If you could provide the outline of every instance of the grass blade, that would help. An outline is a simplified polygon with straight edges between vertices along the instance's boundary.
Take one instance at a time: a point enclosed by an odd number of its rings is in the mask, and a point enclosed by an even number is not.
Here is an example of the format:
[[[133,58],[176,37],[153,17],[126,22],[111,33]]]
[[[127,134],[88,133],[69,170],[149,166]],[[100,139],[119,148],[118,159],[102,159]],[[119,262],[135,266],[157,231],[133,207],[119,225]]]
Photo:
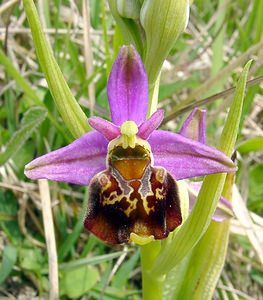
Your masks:
[[[24,7],[31,30],[38,58],[41,66],[44,73],[54,100],[63,120],[70,131],[75,138],[79,137],[89,130],[89,127],[87,122],[87,118],[74,97],[70,90],[58,65],[55,59],[50,46],[45,36],[40,23],[36,8],[32,0],[23,0]]]
[[[21,124],[21,128],[15,132],[10,140],[6,146],[6,149],[1,153],[0,154],[0,165],[4,164],[4,163],[16,153],[19,151],[26,141],[33,133],[44,120],[45,120],[47,113],[46,109],[45,109],[41,107],[31,107],[33,108],[29,109],[22,120]]]
[[[152,272],[155,274],[163,274],[167,273],[185,257],[198,242],[207,229],[211,221],[212,216],[216,208],[218,200],[222,192],[226,176],[226,174],[215,174],[206,176],[194,207],[189,217],[180,229],[169,246],[163,250],[155,262]],[[219,149],[227,155],[231,157],[234,147],[236,141],[243,104],[247,76],[251,61],[249,61],[246,65],[242,73],[237,86],[233,102],[230,109],[221,137],[220,142]]]

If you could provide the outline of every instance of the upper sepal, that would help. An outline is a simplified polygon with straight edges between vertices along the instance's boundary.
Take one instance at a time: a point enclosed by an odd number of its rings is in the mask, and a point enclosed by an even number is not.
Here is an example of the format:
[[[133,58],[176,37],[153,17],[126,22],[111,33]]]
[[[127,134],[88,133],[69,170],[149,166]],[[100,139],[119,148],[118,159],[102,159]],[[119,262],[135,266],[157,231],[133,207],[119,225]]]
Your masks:
[[[141,59],[134,47],[130,45],[131,46],[123,46],[120,50],[118,55],[113,65],[109,78],[107,89],[112,121],[115,125],[119,126],[126,121],[131,120],[135,122],[138,126],[145,120],[148,107],[148,82],[146,73]]]

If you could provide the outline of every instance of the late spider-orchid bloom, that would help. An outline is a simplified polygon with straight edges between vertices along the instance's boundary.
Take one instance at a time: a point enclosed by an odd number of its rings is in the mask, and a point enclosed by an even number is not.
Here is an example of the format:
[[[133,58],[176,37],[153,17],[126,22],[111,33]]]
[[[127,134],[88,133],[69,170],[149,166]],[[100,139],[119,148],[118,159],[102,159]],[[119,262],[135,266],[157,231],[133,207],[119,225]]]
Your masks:
[[[148,106],[148,87],[147,78],[143,64],[136,50],[131,46],[123,46],[111,70],[107,88],[112,122],[96,117],[89,118],[89,123],[95,130],[87,133],[67,146],[35,159],[26,166],[25,175],[32,179],[38,179],[42,178],[89,186],[89,200],[88,209],[84,224],[86,228],[100,239],[109,244],[125,243],[130,241],[134,241],[142,244],[154,239],[165,239],[182,221],[177,181],[182,179],[214,173],[223,172],[234,172],[236,168],[232,161],[221,152],[200,142],[179,134],[156,129],[160,124],[163,118],[163,110],[158,110],[146,121],[146,117]]]

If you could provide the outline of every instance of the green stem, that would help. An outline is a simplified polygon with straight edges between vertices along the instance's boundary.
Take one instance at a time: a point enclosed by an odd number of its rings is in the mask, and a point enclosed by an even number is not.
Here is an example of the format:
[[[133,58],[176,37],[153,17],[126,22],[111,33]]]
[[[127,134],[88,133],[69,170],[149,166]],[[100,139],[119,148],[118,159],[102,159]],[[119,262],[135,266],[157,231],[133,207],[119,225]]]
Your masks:
[[[153,263],[155,260],[160,251],[161,245],[159,241],[155,241],[140,247],[142,248],[141,249],[141,256],[142,278],[143,300],[162,300],[163,298],[163,288],[164,284],[165,276],[154,276],[149,272],[152,267]]]
[[[103,0],[101,3],[102,21],[103,30],[103,34],[105,50],[105,55],[106,67],[107,77],[109,76],[111,68],[111,64],[109,48],[109,42],[107,32],[106,16],[105,7],[105,1]]]
[[[160,73],[155,82],[153,83],[149,83],[149,101],[147,117],[149,118],[157,109],[158,101],[159,86],[160,82]]]

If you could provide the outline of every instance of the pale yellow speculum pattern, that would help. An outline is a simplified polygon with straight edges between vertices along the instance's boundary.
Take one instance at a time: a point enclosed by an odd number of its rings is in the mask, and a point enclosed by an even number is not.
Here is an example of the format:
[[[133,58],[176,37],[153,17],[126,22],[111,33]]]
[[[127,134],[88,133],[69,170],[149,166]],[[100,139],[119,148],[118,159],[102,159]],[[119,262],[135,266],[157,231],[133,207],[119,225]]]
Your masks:
[[[129,198],[125,200],[131,205],[123,212],[128,216],[126,217],[129,217],[131,212],[134,210],[136,210],[137,206],[138,199],[134,198],[136,199],[130,200]]]
[[[156,194],[155,195],[157,200],[163,200],[164,198],[163,192],[163,188],[159,189],[161,188],[157,188],[156,190]]]
[[[107,176],[108,175],[102,174],[100,174],[98,180],[99,182],[102,187],[102,192],[106,191],[110,186],[111,188],[111,182]]]
[[[117,192],[115,191],[113,192],[108,196],[110,197],[106,197],[104,196],[102,203],[104,205],[112,205],[116,203],[116,202],[120,202],[123,197],[123,195],[117,195]]]
[[[124,196],[123,194],[117,195],[117,193],[118,192],[114,191],[107,197],[104,196],[103,199],[102,204],[103,206],[108,205],[113,205],[118,202],[119,202],[123,199],[127,202],[129,203],[129,207],[126,210],[122,211],[126,214],[127,218],[133,210],[136,210],[137,206],[138,199],[135,199],[131,200],[130,197],[132,190],[128,194]],[[109,188],[111,186],[111,182],[109,180],[109,185],[107,185],[107,188],[103,189],[102,188],[102,192]]]
[[[158,169],[156,173],[156,178],[162,185],[164,182],[164,180],[166,176],[166,172],[165,169],[161,168],[158,168]]]
[[[158,168],[157,172],[156,173],[156,179],[162,184],[163,184],[166,177],[166,173],[165,169],[161,168]],[[164,198],[163,191],[164,191],[163,187],[161,188],[157,188],[155,192],[156,199],[159,200],[163,200]]]
[[[103,206],[108,205],[113,205],[118,202],[119,202],[123,199],[127,202],[129,203],[129,207],[127,209],[123,211],[125,213],[128,218],[133,210],[136,210],[137,206],[138,199],[135,199],[131,200],[129,196],[125,196],[121,194],[122,195],[117,195],[117,194],[116,190],[109,195],[109,197],[104,197],[102,203]]]
[[[152,191],[152,190],[148,193],[147,194],[147,195],[143,197],[144,196],[141,196],[142,202],[144,209],[147,214],[148,216],[152,210],[153,211],[154,211],[154,207],[149,208],[148,205],[147,197],[149,196],[153,196],[155,194]]]
[[[122,194],[118,196],[116,191],[113,192],[107,197],[104,196],[102,203],[104,205],[113,205],[118,202],[120,202],[123,198],[128,204],[129,202],[129,207],[125,210],[123,211],[126,215],[128,217],[130,216],[131,212],[137,209],[138,198],[131,200],[130,197],[132,190],[126,195]],[[157,188],[154,194],[150,185],[149,186],[149,192],[145,195],[144,196],[140,193],[142,204],[147,215],[148,215],[155,210],[154,206],[152,207],[148,207],[148,203],[147,198],[150,196],[154,196],[155,194],[156,199],[160,201],[164,199],[163,190],[163,188]],[[156,176],[157,180],[161,183],[163,183],[166,174],[164,169],[161,168],[157,171]],[[101,176],[105,176],[105,179],[104,177],[102,178],[105,184],[107,178],[108,182],[102,190],[103,192],[111,186],[111,183],[105,175]]]
[[[123,194],[119,195],[118,196],[116,191],[114,191],[107,197],[104,196],[103,199],[102,204],[103,206],[108,205],[113,205],[118,202],[120,202],[123,198],[128,204],[129,202],[129,206],[126,210],[122,211],[127,215],[125,216],[129,217],[131,212],[137,209],[137,207],[138,199],[136,198],[131,200],[130,197],[130,193],[131,195],[132,191],[127,195],[124,196]],[[146,197],[141,196],[142,203],[145,211],[146,212],[148,216],[152,210],[153,211],[154,211],[154,207],[149,208],[148,205],[147,197],[150,196],[154,195],[154,193],[152,191],[145,196]],[[160,195],[160,198],[158,194],[159,201],[164,196]]]

